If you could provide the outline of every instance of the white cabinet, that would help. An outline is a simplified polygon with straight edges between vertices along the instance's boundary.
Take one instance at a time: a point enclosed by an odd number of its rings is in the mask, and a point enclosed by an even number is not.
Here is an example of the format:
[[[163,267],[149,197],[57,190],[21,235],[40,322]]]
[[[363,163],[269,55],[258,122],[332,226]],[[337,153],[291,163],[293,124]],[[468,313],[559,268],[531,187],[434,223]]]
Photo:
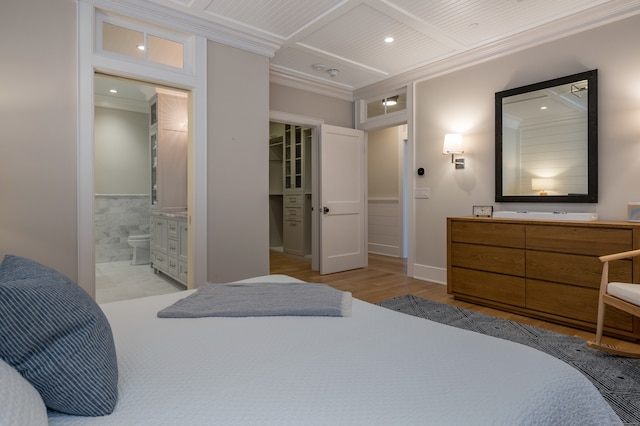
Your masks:
[[[162,210],[187,210],[187,161],[188,127],[188,109],[186,93],[156,88],[157,94],[152,98],[150,108],[150,133],[151,177],[151,203],[153,207]]]
[[[310,173],[311,171],[310,150],[312,135],[312,129],[286,124],[284,128],[283,155],[284,159],[283,171],[284,193],[291,192],[295,193],[302,192],[310,192],[311,184]]]
[[[151,262],[152,266],[156,272],[162,272],[181,283],[187,286],[187,223],[186,216],[180,215],[168,214],[156,212],[151,215]]]
[[[270,215],[270,247],[275,248],[281,248],[284,252],[301,256],[311,254],[311,155],[312,129],[294,125],[271,122],[270,127],[271,132],[269,143],[270,154],[269,173]]]
[[[288,194],[284,196],[284,205],[283,218],[284,222],[283,235],[283,246],[284,252],[297,255],[303,256],[310,253],[310,194]]]

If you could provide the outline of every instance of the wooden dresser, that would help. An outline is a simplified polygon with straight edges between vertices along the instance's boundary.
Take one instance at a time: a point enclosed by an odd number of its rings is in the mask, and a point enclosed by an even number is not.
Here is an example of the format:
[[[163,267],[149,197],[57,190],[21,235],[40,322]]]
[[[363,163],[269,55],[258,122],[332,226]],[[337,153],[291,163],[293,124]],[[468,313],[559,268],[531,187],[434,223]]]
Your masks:
[[[640,248],[640,224],[608,221],[579,222],[510,220],[489,218],[460,217],[447,219],[447,272],[448,292],[458,299],[588,330],[595,330],[598,294],[602,265],[597,256]],[[605,333],[630,340],[640,340],[640,321],[620,311],[609,308],[605,325]],[[640,283],[640,257],[633,260],[620,260],[610,263],[610,280]]]

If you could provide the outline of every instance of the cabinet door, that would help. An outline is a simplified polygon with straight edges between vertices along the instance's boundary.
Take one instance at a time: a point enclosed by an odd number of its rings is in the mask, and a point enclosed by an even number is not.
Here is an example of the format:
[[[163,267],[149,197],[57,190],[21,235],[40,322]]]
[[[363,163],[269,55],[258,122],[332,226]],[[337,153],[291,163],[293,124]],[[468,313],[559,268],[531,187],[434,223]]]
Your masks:
[[[299,218],[292,217],[290,218],[285,218],[284,223],[285,221],[283,232],[283,244],[285,252],[298,255],[304,255],[303,248],[304,250],[303,239],[304,233],[302,220]]]
[[[160,218],[154,218],[154,236],[153,240],[154,244],[154,250],[163,253],[167,254],[167,220]]]
[[[305,182],[304,176],[305,172],[305,165],[307,162],[307,156],[305,152],[305,140],[311,138],[310,130],[299,126],[285,125],[285,132],[283,150],[284,148],[284,186],[285,190],[294,191],[300,191],[303,189]]]
[[[150,145],[151,167],[151,204],[156,207],[157,204],[157,173],[158,159],[157,130],[155,129],[150,132]]]
[[[296,189],[301,189],[303,184],[303,131],[301,127],[297,126],[295,128],[294,153],[294,168],[295,170],[293,186]]]
[[[283,175],[284,187],[285,191],[292,189],[293,161],[293,137],[292,135],[294,126],[289,125],[285,125],[285,130],[283,148],[284,154]]]
[[[186,151],[188,134],[186,132],[169,130],[159,130],[158,136],[157,177],[157,202],[158,208],[165,209],[178,210],[185,209],[187,205],[187,158]]]
[[[179,234],[179,250],[178,255],[180,261],[187,262],[188,244],[188,229],[186,220],[178,222],[179,230],[178,228]]]

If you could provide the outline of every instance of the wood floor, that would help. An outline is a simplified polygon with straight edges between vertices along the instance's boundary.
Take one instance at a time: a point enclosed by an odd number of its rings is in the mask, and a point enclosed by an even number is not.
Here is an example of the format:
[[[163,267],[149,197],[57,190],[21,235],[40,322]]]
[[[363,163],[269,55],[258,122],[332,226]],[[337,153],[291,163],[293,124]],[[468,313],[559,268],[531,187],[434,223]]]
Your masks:
[[[357,298],[371,303],[375,303],[403,295],[410,294],[420,297],[506,319],[511,320],[588,340],[594,338],[594,333],[551,323],[544,321],[456,300],[447,293],[445,285],[437,284],[406,277],[406,261],[392,257],[369,254],[369,265],[365,268],[326,275],[321,275],[316,271],[312,271],[310,262],[273,251],[270,254],[270,274],[285,274],[309,282],[323,283],[343,291],[349,291]],[[603,342],[623,348],[635,347],[633,343],[623,341],[605,336]]]

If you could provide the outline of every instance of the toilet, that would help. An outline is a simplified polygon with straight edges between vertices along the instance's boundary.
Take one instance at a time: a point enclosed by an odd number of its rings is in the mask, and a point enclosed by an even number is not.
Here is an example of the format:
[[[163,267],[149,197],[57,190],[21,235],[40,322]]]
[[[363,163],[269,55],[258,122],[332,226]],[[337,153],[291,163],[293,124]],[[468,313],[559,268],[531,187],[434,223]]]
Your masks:
[[[128,244],[133,248],[133,256],[131,264],[134,265],[142,265],[150,263],[150,234],[145,234],[143,235],[133,235],[129,236],[128,240]]]

